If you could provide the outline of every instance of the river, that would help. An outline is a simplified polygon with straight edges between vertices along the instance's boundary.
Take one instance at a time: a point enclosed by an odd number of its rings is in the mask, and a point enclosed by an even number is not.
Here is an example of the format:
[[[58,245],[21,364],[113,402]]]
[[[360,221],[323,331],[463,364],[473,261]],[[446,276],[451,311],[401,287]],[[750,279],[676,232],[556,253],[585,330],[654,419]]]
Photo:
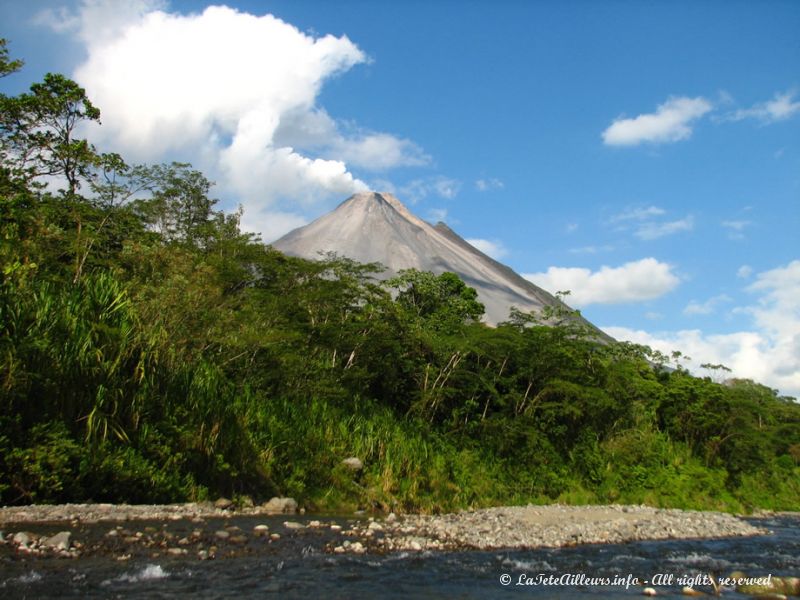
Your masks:
[[[311,598],[456,598],[473,599],[519,597],[576,599],[581,598],[629,598],[642,595],[644,582],[656,590],[659,598],[683,598],[681,586],[711,573],[723,577],[738,569],[750,576],[800,576],[800,516],[779,516],[749,521],[775,532],[768,536],[714,540],[677,540],[520,551],[461,551],[457,552],[339,555],[323,552],[326,533],[302,534],[287,531],[280,541],[252,550],[201,562],[193,554],[175,557],[136,555],[122,562],[111,554],[90,554],[76,559],[24,557],[6,548],[0,555],[0,598],[258,598],[271,597],[307,600]],[[109,531],[110,523],[86,525],[80,535],[98,538]],[[243,517],[235,521],[246,532],[264,518]],[[194,525],[187,521],[169,523],[169,528],[189,529]],[[722,595],[727,598],[748,598],[728,588]],[[50,525],[38,528],[56,532],[64,526]],[[275,532],[279,527],[277,520],[269,528]],[[698,589],[710,591],[709,586],[697,585]]]

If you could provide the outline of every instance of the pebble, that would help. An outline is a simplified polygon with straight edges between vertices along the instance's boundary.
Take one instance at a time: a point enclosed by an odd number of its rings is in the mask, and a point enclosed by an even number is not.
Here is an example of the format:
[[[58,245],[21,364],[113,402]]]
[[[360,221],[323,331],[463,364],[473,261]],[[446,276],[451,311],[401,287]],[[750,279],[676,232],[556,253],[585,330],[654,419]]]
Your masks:
[[[361,536],[378,526],[382,527],[385,535],[376,542],[386,550],[456,549],[465,548],[483,549],[557,547],[588,543],[622,543],[641,540],[683,538],[711,538],[760,535],[766,532],[726,513],[658,509],[642,506],[591,506],[579,507],[552,505],[536,507],[500,507],[435,516],[409,515],[399,519],[371,523]]]

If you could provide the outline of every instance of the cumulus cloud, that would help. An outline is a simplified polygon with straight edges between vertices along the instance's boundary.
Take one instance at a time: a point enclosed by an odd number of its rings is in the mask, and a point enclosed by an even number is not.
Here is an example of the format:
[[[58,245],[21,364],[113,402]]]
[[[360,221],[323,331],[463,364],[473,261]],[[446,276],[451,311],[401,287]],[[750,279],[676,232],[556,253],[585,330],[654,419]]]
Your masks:
[[[746,290],[757,295],[754,303],[738,312],[751,315],[753,330],[721,334],[707,334],[695,329],[652,333],[620,327],[602,327],[614,338],[648,345],[665,353],[678,350],[692,357],[691,365],[699,366],[704,363],[723,364],[732,369],[732,376],[749,378],[777,389],[786,394],[800,397],[800,260],[795,260],[785,266],[760,273]]]
[[[485,254],[497,260],[507,255],[508,251],[502,243],[496,240],[489,240],[477,238],[470,238],[465,240],[473,246]]]
[[[753,268],[746,264],[739,267],[737,271],[737,277],[745,279],[749,278],[753,272]]]
[[[263,242],[268,243],[273,242],[288,232],[294,229],[302,226],[308,223],[307,219],[301,215],[293,213],[263,209],[253,214],[245,213],[242,218],[242,229],[248,231],[260,233],[260,237]]]
[[[168,5],[167,0],[128,0],[123,3],[106,0],[83,0],[79,11],[74,11],[66,7],[48,7],[36,14],[33,20],[34,24],[45,26],[57,32],[74,34],[86,45],[104,45],[122,33],[130,24],[138,21],[150,12],[166,10]]]
[[[354,166],[373,171],[382,171],[401,166],[421,166],[429,164],[432,158],[411,140],[402,139],[390,134],[365,130],[349,124],[342,125],[338,123],[323,109],[318,108],[312,111],[303,109],[292,111],[283,115],[273,137],[273,142],[276,146],[295,147],[322,150]]]
[[[85,44],[87,57],[73,75],[101,110],[103,126],[89,135],[102,147],[112,148],[136,163],[177,159],[191,162],[219,183],[218,193],[244,204],[244,225],[269,237],[282,227],[301,222],[298,213],[320,201],[368,189],[350,170],[350,165],[375,170],[426,164],[431,160],[414,142],[382,132],[364,131],[353,125],[338,123],[316,103],[324,82],[369,59],[362,50],[345,36],[307,34],[271,15],[257,16],[222,6],[211,6],[199,13],[184,15],[166,11],[166,2],[141,0],[121,4],[110,0],[84,0],[76,13],[53,10],[40,12],[39,21],[59,30],[72,30]]]
[[[544,289],[555,290],[571,290],[570,304],[585,306],[592,304],[612,304],[637,302],[657,298],[673,290],[680,282],[671,265],[659,261],[653,258],[646,258],[616,267],[603,266],[600,270],[594,272],[586,268],[573,268],[551,267],[544,273],[522,274],[525,278]]]
[[[784,93],[776,93],[772,100],[760,103],[746,109],[740,109],[726,116],[724,120],[738,121],[751,118],[758,120],[765,124],[769,124],[789,119],[795,115],[800,113],[800,101],[795,101],[796,91],[789,91]]]
[[[642,114],[634,118],[618,118],[603,132],[602,137],[605,144],[615,146],[634,146],[643,143],[667,143],[680,141],[689,138],[692,133],[691,124],[712,110],[712,104],[705,98],[671,97],[664,103],[658,106],[655,113]]]

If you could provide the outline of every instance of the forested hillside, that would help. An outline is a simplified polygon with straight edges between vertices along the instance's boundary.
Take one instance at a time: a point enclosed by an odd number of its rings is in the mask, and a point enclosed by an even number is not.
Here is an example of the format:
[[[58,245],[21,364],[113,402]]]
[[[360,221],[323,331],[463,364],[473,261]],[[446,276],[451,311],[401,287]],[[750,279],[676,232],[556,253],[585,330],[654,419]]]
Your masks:
[[[260,499],[289,494],[311,508],[372,508],[436,511],[462,507],[534,501],[647,503],[651,505],[742,510],[758,507],[800,510],[800,405],[766,387],[747,380],[724,381],[722,366],[708,369],[713,376],[698,379],[649,348],[622,343],[599,343],[568,314],[515,314],[495,329],[478,323],[482,310],[474,291],[455,276],[410,271],[381,284],[370,277],[381,268],[333,256],[318,263],[287,257],[239,230],[239,215],[217,210],[211,182],[187,164],[132,166],[119,156],[100,152],[76,133],[83,123],[100,121],[100,111],[74,81],[51,73],[24,94],[0,99],[0,504],[81,501],[167,502],[230,495]],[[0,47],[0,75],[12,75],[22,65],[10,59],[3,43]],[[341,462],[352,455],[363,459],[364,469],[355,473]]]

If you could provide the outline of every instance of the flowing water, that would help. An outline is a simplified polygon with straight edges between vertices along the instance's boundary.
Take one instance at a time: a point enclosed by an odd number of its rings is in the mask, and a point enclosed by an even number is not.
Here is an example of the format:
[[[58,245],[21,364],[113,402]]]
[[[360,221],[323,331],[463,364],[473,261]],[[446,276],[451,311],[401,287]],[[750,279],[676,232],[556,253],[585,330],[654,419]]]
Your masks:
[[[134,556],[121,562],[111,554],[98,554],[75,559],[25,558],[7,549],[0,556],[0,598],[261,598],[266,597],[308,599],[317,598],[505,598],[509,596],[547,598],[630,598],[642,595],[644,581],[656,589],[660,598],[684,598],[680,588],[694,580],[700,590],[711,591],[698,580],[709,573],[725,576],[738,569],[750,576],[800,576],[800,516],[783,516],[751,521],[774,532],[771,536],[698,541],[665,541],[518,551],[474,551],[372,555],[329,554],[321,551],[331,533],[288,534],[274,543],[262,544],[263,549],[200,562],[193,554],[180,557]],[[79,534],[87,537],[104,535],[111,526],[107,523],[88,526]],[[251,517],[232,521],[248,532],[259,520]],[[728,588],[721,595],[728,598],[747,598]],[[180,528],[182,523],[169,523],[169,528]],[[194,525],[184,521],[183,526],[189,530]],[[277,520],[269,529],[278,530]],[[64,529],[53,525],[49,531]]]

